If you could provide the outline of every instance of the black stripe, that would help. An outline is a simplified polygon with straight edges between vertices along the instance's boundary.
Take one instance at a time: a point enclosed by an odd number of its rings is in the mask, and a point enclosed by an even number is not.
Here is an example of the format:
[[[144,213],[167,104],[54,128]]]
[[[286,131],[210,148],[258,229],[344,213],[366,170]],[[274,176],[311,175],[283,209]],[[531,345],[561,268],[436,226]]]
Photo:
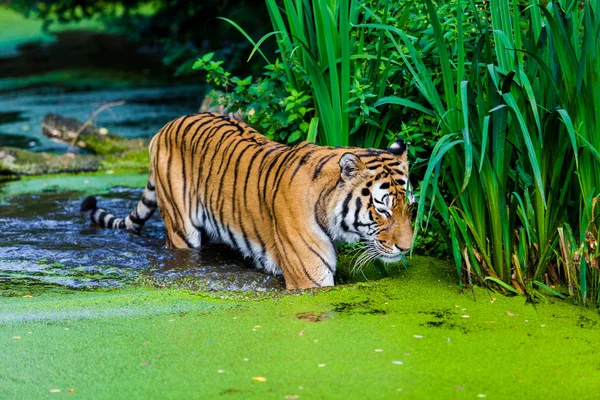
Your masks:
[[[106,226],[109,228],[114,229],[113,224],[116,218],[113,216],[111,216],[108,221]]]
[[[198,136],[202,137],[204,131],[203,127],[212,122],[212,117],[208,114],[199,114],[196,122],[201,122],[194,125],[195,131],[188,142],[190,145],[190,158],[189,162],[191,171],[190,182],[195,182],[196,184],[193,188],[198,189],[198,184],[196,179],[194,179],[195,173],[201,174],[197,167],[196,169],[194,164],[196,155],[195,146],[195,141]],[[195,190],[190,190],[187,194],[188,213],[190,218],[193,215],[197,215],[198,205],[198,201],[193,202],[192,195]],[[184,196],[186,193],[187,179],[184,182]],[[200,155],[200,164],[202,161],[202,155]],[[196,208],[191,208],[193,203]],[[183,174],[184,178],[185,174]]]
[[[386,154],[390,154],[388,153],[380,150],[372,149],[360,149],[362,150],[352,153],[359,157],[373,157],[380,156]]]
[[[322,285],[313,279],[311,275],[309,274],[306,268],[302,262],[300,262],[300,264],[305,275],[308,279],[316,285],[316,286],[321,287]]]
[[[191,152],[196,153],[200,140],[204,135],[207,131],[205,127],[210,124],[215,123],[215,119],[216,119],[218,122],[219,118],[208,118],[202,119],[199,121],[204,121],[200,125],[196,126],[195,131],[190,141],[191,147],[193,151]],[[203,116],[209,116],[207,113]]]
[[[204,183],[203,191],[205,194],[208,184],[209,178],[213,173],[215,156],[220,155],[219,151],[224,142],[223,138],[223,134],[220,133],[218,142],[216,146],[213,150],[212,156],[208,165],[208,171],[203,171],[207,177]],[[210,196],[207,196],[207,200],[206,205],[208,207],[213,207],[214,190],[212,191]],[[217,137],[216,133],[220,130],[218,128],[215,132],[215,137]],[[215,209],[211,211],[217,211],[215,206]],[[225,158],[223,157],[220,159],[222,160]],[[205,145],[207,144],[205,141]]]
[[[269,189],[273,190],[276,185],[277,178],[284,164],[293,156],[293,152],[289,150],[289,149],[275,156],[275,160],[271,163],[265,173],[264,179],[263,194],[263,198],[266,202],[267,196],[267,190]],[[272,185],[269,188],[268,184],[274,168],[279,160],[279,164],[275,172]],[[272,201],[271,203],[267,203],[267,206],[271,209],[273,209],[274,205]],[[283,155],[283,159],[281,158]]]
[[[205,208],[209,206],[209,200],[207,190],[208,181],[211,174],[212,164],[216,152],[214,152],[206,169],[204,168],[205,164],[208,159],[207,157],[204,157],[201,165],[202,172],[198,174],[198,178],[196,184],[196,188],[202,187],[202,191],[199,191],[199,195],[203,195],[203,202]],[[193,151],[206,156],[207,154],[209,144],[214,140],[219,138],[217,133],[223,125],[215,125],[209,128],[206,135],[204,135],[204,140],[200,149]],[[201,183],[201,178],[205,176],[204,182]],[[199,140],[198,146],[200,142]]]
[[[242,250],[240,246],[229,227],[226,227],[226,230],[229,237],[233,246],[241,252],[241,250]]]
[[[281,180],[284,173],[285,173],[288,162],[293,162],[293,159],[296,154],[295,151],[290,151],[284,158],[281,162],[275,174],[272,187],[273,193],[271,201],[274,209],[275,200],[279,190]],[[273,222],[276,223],[276,220]]]
[[[255,159],[263,152],[264,148],[259,148],[253,155],[249,163],[248,162],[248,167],[244,184],[244,194],[243,196],[244,204],[248,204],[247,197],[248,182],[251,174],[251,171],[253,167]],[[263,159],[264,161],[264,157],[263,155]]]
[[[145,222],[143,219],[136,217],[138,216],[133,214],[135,213],[133,213],[129,215],[129,217],[131,222],[137,225],[144,225],[144,221]]]
[[[333,244],[333,238],[330,233],[328,227],[328,216],[321,213],[321,208],[326,201],[330,195],[338,186],[338,183],[329,188],[324,190],[320,192],[319,197],[317,201],[314,206],[314,213],[317,224],[320,228],[328,237],[330,242]],[[325,219],[325,221],[322,220]]]
[[[104,211],[101,211],[97,218],[96,223],[102,226],[106,226],[104,224],[104,217],[109,214],[107,212],[103,210]]]
[[[151,209],[153,209],[157,207],[157,202],[153,200],[151,200],[143,196],[141,200],[142,203],[147,207]]]
[[[225,165],[225,169],[222,176],[220,176],[219,188],[216,195],[218,203],[217,204],[217,212],[219,213],[219,217],[220,221],[223,221],[224,211],[225,198],[222,193],[225,182],[225,178],[231,162],[233,158],[233,153],[229,158],[227,155],[227,150],[234,144],[238,145],[239,141],[235,140],[237,138],[229,138],[231,142],[224,151],[222,157],[221,164],[226,157],[227,161]],[[218,171],[216,175],[220,175],[221,166]]]
[[[189,249],[190,248],[194,248],[190,242],[189,242],[187,238],[183,233],[178,230],[175,230],[175,233],[185,242]]]
[[[288,185],[291,185],[296,175],[301,167],[306,164],[306,163],[310,157],[314,152],[315,151],[310,151],[306,153],[305,153],[303,157],[300,160],[300,161],[292,174]]]
[[[216,135],[222,127],[228,126],[228,121],[224,120],[219,121],[215,122],[213,119],[211,122],[215,124],[206,129],[205,129],[198,139],[193,148],[194,153],[205,154],[208,145],[211,141]],[[205,139],[202,142],[201,139]]]
[[[266,261],[266,245],[262,237],[259,233],[257,229],[255,224],[253,224],[254,232],[257,239],[258,240],[262,250],[261,258]]]
[[[155,177],[155,184],[157,181],[160,185],[161,191],[161,195],[168,198],[165,202],[165,205],[162,210],[163,215],[162,215],[165,220],[167,217],[175,224],[174,217],[171,212],[171,209],[173,205],[172,200],[165,191],[166,187],[163,182],[160,174],[156,173],[154,179]],[[155,154],[161,154],[161,141],[156,139],[156,150]],[[158,157],[153,160],[154,164],[153,167],[154,171],[158,171],[158,161],[159,163]],[[125,219],[122,219],[119,225],[119,228],[122,229],[126,227],[125,223]],[[167,237],[168,246],[172,245],[172,241]],[[169,127],[175,120],[168,125]],[[166,128],[162,128],[161,132],[165,129]]]
[[[261,259],[266,261],[266,246],[264,241],[257,230],[253,212],[249,212],[247,198],[248,186],[248,182],[254,162],[257,156],[262,153],[264,148],[259,147],[252,156],[252,157],[247,167],[246,175],[243,187],[243,203],[239,205],[238,218],[238,222],[242,230],[245,240],[247,240],[247,234],[244,227],[244,220],[242,217],[242,208],[245,207],[245,214],[249,219],[254,231],[255,236],[259,242],[261,249]],[[240,195],[234,198],[234,205],[240,201]],[[262,214],[262,208],[260,204],[256,204],[261,212]],[[254,256],[254,250],[250,246],[250,251]],[[237,182],[237,170],[235,178]],[[247,146],[250,148],[256,146]],[[263,264],[261,260],[261,265]]]
[[[264,207],[267,211],[272,220],[272,210],[271,208],[272,204],[268,204],[266,195],[267,189],[268,178],[271,170],[276,163],[279,159],[281,155],[285,153],[287,146],[275,146],[264,154],[260,164],[257,180],[258,183],[257,188],[258,197],[258,201],[263,203],[267,207]],[[280,153],[276,154],[269,159],[267,158],[276,151],[281,151]],[[262,185],[262,199],[261,196],[261,183]],[[259,208],[262,212],[263,207]],[[265,175],[263,178],[263,174]]]
[[[172,157],[174,153],[174,148],[172,151],[169,146],[167,149],[169,155],[168,157],[166,170],[168,175],[167,178],[168,190],[168,194],[170,198],[171,203],[178,217],[178,221],[174,220],[171,222],[175,223],[179,221],[178,225],[182,226],[184,222],[184,218],[179,208],[175,206],[174,200],[172,196],[173,192],[172,185],[173,178],[171,175],[172,170],[171,167]],[[183,117],[180,117],[180,122],[176,129],[168,132],[169,133],[175,132],[175,139],[177,138],[177,134],[185,122],[194,115],[187,115]],[[167,135],[165,139],[165,143],[169,145],[168,141],[169,135]],[[177,144],[176,139],[174,144]]]
[[[232,157],[228,157],[227,154],[233,145],[234,147],[232,154],[235,150],[235,147],[241,142],[240,138],[233,135],[236,132],[232,130],[226,130],[222,135],[225,140],[229,140],[229,142],[223,150],[220,155],[222,156],[219,165],[217,172],[217,175],[221,174],[222,169],[224,160],[227,159],[228,162],[225,166],[225,172],[228,167]]]
[[[352,197],[353,193],[351,191],[346,197],[343,203],[342,214],[341,213],[342,219],[342,228],[344,231],[348,231],[349,229],[348,225],[346,224],[345,219],[348,213],[349,209],[348,210],[348,205]]]
[[[384,155],[369,161],[364,164],[368,166],[368,165],[376,163],[379,164],[386,161],[395,161],[396,159],[397,158],[390,156],[386,156]]]
[[[233,191],[232,208],[232,213],[235,218],[236,212],[237,201],[240,198],[236,196],[237,188],[237,182],[239,173],[239,169],[242,158],[246,151],[254,147],[251,143],[239,152],[241,153],[237,155],[236,163],[234,169]],[[239,220],[241,226],[241,214]]]
[[[334,271],[330,265],[320,254],[320,253],[314,250],[302,236],[301,238],[306,246],[308,247],[310,251],[318,257],[332,274],[334,274]]]
[[[360,211],[362,207],[362,201],[359,195],[356,199],[356,203],[355,204],[356,208],[355,212],[353,225],[356,232],[358,232],[359,217]]]
[[[186,158],[186,150],[188,142],[191,144],[191,151],[188,153],[192,156],[189,160],[190,166],[192,173],[191,177],[192,179],[195,171],[194,164],[194,159],[196,152],[194,148],[194,140],[199,133],[200,128],[215,120],[209,118],[207,122],[203,117],[207,117],[207,114],[200,114],[198,119],[187,126],[184,131],[182,138],[182,144],[180,150],[180,154],[182,162],[182,176],[183,182],[182,195],[185,208],[190,214],[192,211],[192,191],[187,191],[188,180],[186,176],[186,171],[188,158]],[[193,127],[195,131],[191,140],[187,142],[183,141],[185,137]],[[195,188],[199,188],[197,184]]]
[[[315,285],[319,287],[321,287],[321,285],[313,279],[307,270],[299,256],[297,252],[291,252],[289,253],[295,255],[298,260],[298,264],[301,266],[302,270],[307,278]],[[286,262],[285,265],[290,266],[294,265],[288,258],[286,253],[280,253],[280,256],[284,257]],[[288,246],[284,246],[283,242],[280,237],[279,235],[275,235],[275,238],[281,245],[284,248],[288,247]],[[293,247],[293,243],[289,243],[288,242],[289,247]],[[289,278],[285,277],[287,281],[287,279]]]
[[[315,169],[315,171],[313,175],[312,180],[315,180],[322,170],[326,163],[334,157],[336,156],[336,154],[332,154],[330,155],[325,157],[320,160]]]

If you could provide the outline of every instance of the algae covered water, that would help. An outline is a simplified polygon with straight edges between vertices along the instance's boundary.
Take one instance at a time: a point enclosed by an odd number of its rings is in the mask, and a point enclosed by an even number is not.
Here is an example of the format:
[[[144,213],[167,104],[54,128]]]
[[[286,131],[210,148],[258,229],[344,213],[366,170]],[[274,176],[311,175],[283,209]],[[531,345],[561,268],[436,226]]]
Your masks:
[[[8,288],[13,283],[26,281],[77,288],[115,287],[134,282],[148,283],[158,286],[181,287],[199,290],[265,291],[283,288],[280,280],[250,267],[229,248],[207,244],[201,251],[165,249],[165,234],[162,220],[157,214],[148,222],[140,235],[126,231],[102,229],[92,225],[79,211],[80,199],[87,194],[98,194],[101,206],[120,216],[128,215],[141,197],[146,178],[145,174],[125,174],[33,179],[13,182],[0,187],[0,278]]]
[[[563,303],[528,305],[522,297],[500,297],[490,299],[485,289],[474,287],[475,296],[458,293],[453,265],[433,259],[413,257],[410,267],[392,278],[293,294],[277,293],[250,300],[177,290],[131,287],[107,291],[80,291],[75,295],[45,293],[16,297],[0,297],[0,395],[1,399],[40,399],[66,397],[93,399],[497,399],[596,399],[600,380],[597,355],[600,350],[600,325],[596,311]]]

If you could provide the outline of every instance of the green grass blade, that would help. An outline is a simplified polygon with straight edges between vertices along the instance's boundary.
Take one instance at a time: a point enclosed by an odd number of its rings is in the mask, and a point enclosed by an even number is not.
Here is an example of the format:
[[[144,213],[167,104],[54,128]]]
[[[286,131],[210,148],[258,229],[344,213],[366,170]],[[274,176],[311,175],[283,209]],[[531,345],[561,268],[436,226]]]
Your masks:
[[[252,56],[256,49],[257,50],[263,58],[267,64],[272,64],[269,60],[259,48],[258,50],[258,46],[256,43],[243,28],[233,21],[227,18],[223,17],[217,17],[217,19],[220,19],[227,22],[228,23],[238,30],[254,47],[252,53],[248,59],[249,61]]]
[[[381,98],[374,103],[374,107],[380,107],[378,106],[389,104],[398,105],[411,108],[422,112],[432,116],[436,116],[435,115],[434,111],[423,106],[417,103],[407,99],[394,96],[387,96]]]
[[[319,122],[319,117],[313,117],[311,120],[308,131],[306,140],[310,142],[311,142],[315,143],[317,135]]]
[[[511,286],[504,282],[494,277],[489,276],[484,278],[485,281],[491,281],[497,284],[513,294],[520,295],[520,293]]]

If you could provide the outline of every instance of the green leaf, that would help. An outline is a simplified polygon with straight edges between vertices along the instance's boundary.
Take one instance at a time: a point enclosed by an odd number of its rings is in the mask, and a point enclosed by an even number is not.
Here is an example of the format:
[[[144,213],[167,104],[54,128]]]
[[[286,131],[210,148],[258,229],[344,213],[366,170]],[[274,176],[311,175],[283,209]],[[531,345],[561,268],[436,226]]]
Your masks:
[[[404,98],[402,98],[395,96],[388,96],[378,99],[374,104],[375,107],[379,107],[379,106],[387,104],[400,105],[406,107],[412,108],[416,110],[420,111],[432,116],[436,116],[433,110],[427,108],[419,104]]]
[[[504,282],[494,277],[489,276],[484,278],[485,281],[491,281],[497,284],[512,293],[517,295],[521,294],[515,289],[511,286]]]

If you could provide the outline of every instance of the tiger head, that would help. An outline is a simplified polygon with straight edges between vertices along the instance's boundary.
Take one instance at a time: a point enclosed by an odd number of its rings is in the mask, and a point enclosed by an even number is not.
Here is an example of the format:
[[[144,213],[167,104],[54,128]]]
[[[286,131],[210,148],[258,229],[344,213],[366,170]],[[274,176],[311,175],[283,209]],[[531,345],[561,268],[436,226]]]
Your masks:
[[[336,224],[341,232],[340,239],[347,242],[364,241],[369,252],[386,262],[396,262],[412,247],[413,233],[411,222],[411,212],[413,200],[408,177],[408,164],[405,144],[401,139],[393,143],[387,151],[373,150],[358,150],[344,153],[339,162],[342,185],[343,199],[336,209]]]

